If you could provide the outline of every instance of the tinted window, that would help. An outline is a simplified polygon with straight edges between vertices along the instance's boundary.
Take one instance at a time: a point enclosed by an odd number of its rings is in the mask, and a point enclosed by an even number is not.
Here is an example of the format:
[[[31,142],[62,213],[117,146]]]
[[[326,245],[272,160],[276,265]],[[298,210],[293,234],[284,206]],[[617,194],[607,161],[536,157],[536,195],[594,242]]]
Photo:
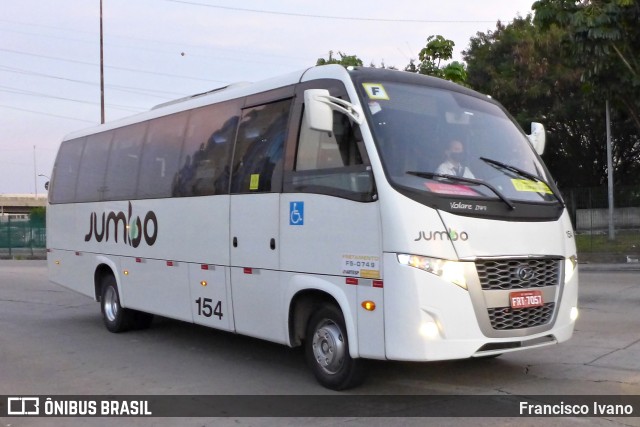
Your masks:
[[[97,201],[102,200],[104,191],[104,179],[113,131],[107,131],[87,137],[80,167],[78,181],[76,191],[76,201],[80,202]]]
[[[364,164],[361,141],[359,130],[346,115],[338,112],[333,112],[333,132],[329,133],[312,130],[305,125],[306,120],[302,120],[295,166],[295,171],[291,177],[292,190],[296,191],[328,194],[363,201],[371,201],[374,193],[373,186],[373,179],[371,169]]]
[[[171,197],[173,184],[179,167],[181,148],[188,117],[188,113],[183,113],[152,120],[150,123],[141,158],[137,198],[148,198]]]
[[[140,157],[142,146],[144,140],[148,122],[122,127],[115,130],[115,135],[111,145],[111,149],[109,159],[105,184],[105,200],[123,200],[135,197]]]
[[[228,193],[229,183],[229,157],[237,126],[239,109],[234,102],[200,108],[192,111],[189,118],[179,169],[173,188],[173,196],[199,196]]]
[[[239,127],[234,156],[234,164],[232,178],[232,193],[264,192],[278,191],[281,181],[281,176],[284,142],[286,137],[291,100],[286,100],[243,110],[242,119]]]
[[[86,138],[81,138],[76,140],[64,141],[61,145],[55,165],[50,196],[50,203],[67,203],[74,202],[76,182],[78,175],[78,170],[84,144]]]

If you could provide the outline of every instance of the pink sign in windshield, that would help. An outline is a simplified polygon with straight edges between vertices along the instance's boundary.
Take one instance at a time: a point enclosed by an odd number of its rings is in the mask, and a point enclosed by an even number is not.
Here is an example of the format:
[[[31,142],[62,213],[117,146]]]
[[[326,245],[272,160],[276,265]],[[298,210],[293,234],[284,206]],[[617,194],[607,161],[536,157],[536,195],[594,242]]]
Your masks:
[[[479,194],[474,190],[467,186],[463,185],[452,184],[442,183],[429,182],[424,184],[429,190],[435,193],[444,194],[448,194],[460,196],[468,196],[477,197]]]

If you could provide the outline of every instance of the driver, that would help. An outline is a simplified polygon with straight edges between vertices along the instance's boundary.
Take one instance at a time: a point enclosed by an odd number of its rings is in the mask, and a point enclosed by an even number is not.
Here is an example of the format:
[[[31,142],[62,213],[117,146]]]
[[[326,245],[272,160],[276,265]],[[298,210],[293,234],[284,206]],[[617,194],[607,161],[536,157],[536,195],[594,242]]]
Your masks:
[[[448,148],[445,151],[445,160],[437,169],[435,173],[445,175],[450,175],[467,178],[475,178],[473,174],[468,167],[467,167],[462,163],[464,159],[464,146],[462,142],[456,139],[450,141]]]

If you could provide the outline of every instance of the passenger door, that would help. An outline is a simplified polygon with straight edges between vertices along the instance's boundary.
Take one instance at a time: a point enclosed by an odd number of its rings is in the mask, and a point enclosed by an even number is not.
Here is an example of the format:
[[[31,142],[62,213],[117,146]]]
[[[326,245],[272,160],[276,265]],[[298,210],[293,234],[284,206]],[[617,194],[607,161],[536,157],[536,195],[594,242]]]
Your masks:
[[[281,308],[279,218],[280,193],[282,186],[283,155],[292,100],[288,98],[257,104],[243,109],[234,151],[231,180],[230,225],[231,285],[236,331],[240,333],[282,343],[286,343],[286,311]]]

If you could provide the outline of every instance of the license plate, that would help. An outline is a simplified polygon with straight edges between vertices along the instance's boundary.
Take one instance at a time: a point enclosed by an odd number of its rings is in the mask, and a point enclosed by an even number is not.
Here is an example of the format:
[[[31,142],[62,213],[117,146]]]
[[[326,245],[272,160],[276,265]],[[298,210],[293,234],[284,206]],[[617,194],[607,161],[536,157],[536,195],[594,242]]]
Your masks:
[[[510,293],[510,300],[511,308],[516,309],[535,307],[543,306],[543,299],[541,291],[522,291],[518,292],[514,292]]]

